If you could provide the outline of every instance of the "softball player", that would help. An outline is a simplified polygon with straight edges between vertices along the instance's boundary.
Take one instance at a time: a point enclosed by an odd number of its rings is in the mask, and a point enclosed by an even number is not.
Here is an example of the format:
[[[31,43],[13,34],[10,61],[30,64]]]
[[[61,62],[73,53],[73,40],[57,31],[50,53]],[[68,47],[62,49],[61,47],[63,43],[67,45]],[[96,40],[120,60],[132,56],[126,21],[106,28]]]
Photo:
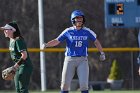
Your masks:
[[[15,86],[17,93],[29,93],[28,90],[29,83],[33,67],[31,62],[30,59],[27,49],[26,45],[22,36],[21,36],[19,28],[16,22],[9,22],[11,23],[7,24],[3,27],[1,28],[4,29],[5,38],[6,37],[8,37],[10,39],[9,48],[12,60],[14,61],[12,62],[15,62],[14,68],[16,69],[16,73],[14,78]]]
[[[73,26],[66,29],[55,39],[43,44],[43,47],[50,47],[58,45],[61,42],[65,40],[66,40],[67,45],[66,46],[65,58],[64,63],[62,74],[61,89],[61,93],[68,93],[69,91],[71,82],[76,70],[78,75],[80,87],[81,93],[88,93],[88,87],[89,69],[88,60],[87,58],[88,54],[87,52],[88,48],[88,44],[89,40],[92,40],[100,52],[101,53],[100,58],[101,60],[105,60],[105,55],[102,49],[102,47],[100,43],[96,37],[97,37],[95,33],[93,31],[86,27],[84,27],[85,19],[84,13],[83,12],[79,10],[76,10],[72,12],[71,17],[71,21],[73,25]]]

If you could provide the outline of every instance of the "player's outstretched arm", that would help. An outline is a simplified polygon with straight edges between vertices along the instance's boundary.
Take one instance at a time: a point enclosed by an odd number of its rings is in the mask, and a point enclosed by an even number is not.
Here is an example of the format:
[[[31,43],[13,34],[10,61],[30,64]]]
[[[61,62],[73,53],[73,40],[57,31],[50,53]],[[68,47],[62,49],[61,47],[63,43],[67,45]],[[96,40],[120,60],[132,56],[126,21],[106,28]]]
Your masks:
[[[96,39],[94,43],[96,47],[99,51],[99,52],[103,52],[102,47],[98,39]]]
[[[99,50],[100,54],[100,60],[103,61],[106,59],[105,54],[103,51],[102,47],[98,39],[96,39],[94,43],[97,49]]]
[[[55,39],[52,40],[47,43],[45,43],[42,45],[42,49],[46,48],[47,47],[51,47],[56,46],[61,42]]]
[[[0,31],[3,31],[5,29],[1,27],[0,26]]]

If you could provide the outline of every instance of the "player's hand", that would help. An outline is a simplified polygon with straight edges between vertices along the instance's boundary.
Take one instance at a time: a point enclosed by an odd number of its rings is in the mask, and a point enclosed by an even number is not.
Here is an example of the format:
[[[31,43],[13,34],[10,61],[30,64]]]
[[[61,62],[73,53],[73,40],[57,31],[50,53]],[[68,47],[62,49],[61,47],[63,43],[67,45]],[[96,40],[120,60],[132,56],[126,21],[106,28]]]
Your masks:
[[[46,47],[46,43],[43,43],[41,47],[41,49],[45,49]]]
[[[137,58],[137,63],[140,64],[140,57]]]
[[[140,74],[140,56],[138,56],[137,61],[137,62],[139,65],[139,71],[138,69],[139,76]]]
[[[99,57],[100,61],[105,61],[106,60],[105,53],[103,52],[100,53],[100,59]]]
[[[140,65],[139,67],[139,70],[138,71],[140,77]]]

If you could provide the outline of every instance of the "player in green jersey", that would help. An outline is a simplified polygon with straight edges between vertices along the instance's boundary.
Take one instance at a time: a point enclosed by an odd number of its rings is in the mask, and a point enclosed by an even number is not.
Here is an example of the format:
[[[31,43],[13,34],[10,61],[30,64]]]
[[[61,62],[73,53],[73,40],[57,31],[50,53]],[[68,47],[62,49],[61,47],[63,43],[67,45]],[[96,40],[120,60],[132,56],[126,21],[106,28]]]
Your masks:
[[[3,27],[0,28],[4,29],[4,32],[6,38],[7,36],[10,40],[9,46],[10,54],[12,59],[15,64],[13,67],[16,69],[16,73],[14,78],[15,86],[17,93],[29,93],[28,91],[29,85],[29,83],[31,75],[33,68],[29,55],[27,49],[26,44],[23,37],[21,36],[19,27],[18,26],[16,22],[11,22],[7,24]]]

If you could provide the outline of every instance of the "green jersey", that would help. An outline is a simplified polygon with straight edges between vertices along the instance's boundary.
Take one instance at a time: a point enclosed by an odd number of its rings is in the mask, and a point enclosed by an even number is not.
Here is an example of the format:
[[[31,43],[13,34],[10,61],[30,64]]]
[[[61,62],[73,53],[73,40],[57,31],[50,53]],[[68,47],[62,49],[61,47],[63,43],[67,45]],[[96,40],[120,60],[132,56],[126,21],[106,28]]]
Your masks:
[[[10,53],[12,59],[15,63],[18,62],[18,61],[21,57],[22,56],[21,53],[22,51],[26,51],[27,53],[27,59],[25,61],[27,62],[24,62],[24,66],[26,64],[28,66],[32,66],[32,63],[31,63],[29,55],[27,49],[26,45],[23,38],[16,37],[18,38],[14,39],[10,39],[9,47]]]

